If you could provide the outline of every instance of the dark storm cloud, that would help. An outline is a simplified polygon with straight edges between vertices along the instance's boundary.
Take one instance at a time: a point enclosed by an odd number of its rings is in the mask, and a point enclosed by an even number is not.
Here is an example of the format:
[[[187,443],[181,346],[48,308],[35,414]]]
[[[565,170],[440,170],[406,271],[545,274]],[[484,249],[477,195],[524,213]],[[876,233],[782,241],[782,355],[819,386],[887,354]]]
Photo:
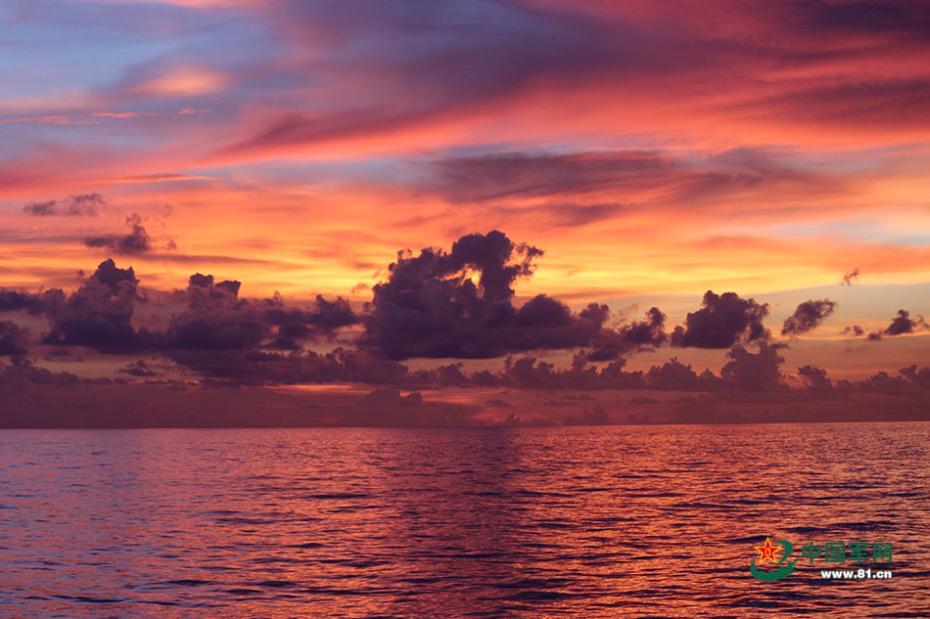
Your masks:
[[[54,200],[42,202],[34,202],[23,206],[23,212],[38,217],[61,216],[96,216],[107,204],[103,197],[97,193],[76,195],[62,201]]]
[[[677,326],[670,339],[673,346],[715,349],[729,348],[738,342],[748,342],[761,341],[768,338],[768,333],[762,322],[768,314],[768,304],[758,304],[754,299],[743,299],[733,292],[727,292],[719,295],[707,290],[704,296],[701,309],[687,314],[685,326]]]
[[[785,320],[781,334],[787,336],[794,336],[809,332],[819,326],[823,320],[831,315],[836,310],[837,302],[826,299],[819,300],[808,300],[798,305],[794,313]]]
[[[209,303],[203,300],[191,304],[188,309],[172,318],[167,329],[165,347],[172,348],[198,350],[247,350],[257,348],[270,334],[270,328],[247,303],[239,304],[234,295],[228,303],[218,300]],[[219,282],[223,284],[234,282]]]
[[[239,281],[222,281],[215,284],[212,275],[191,275],[187,289],[188,306],[185,310],[173,316],[166,331],[166,348],[201,350],[246,350],[256,348],[270,335],[270,328],[253,309],[247,301],[238,299]]]
[[[25,354],[28,350],[28,333],[25,329],[10,321],[0,321],[0,356],[17,355]]]
[[[888,327],[881,331],[876,331],[869,333],[868,339],[874,341],[881,340],[883,336],[889,336],[891,337],[913,333],[919,330],[928,330],[930,327],[922,315],[918,315],[912,319],[909,311],[900,308]]]
[[[611,336],[603,327],[608,315],[606,306],[591,305],[575,315],[565,304],[544,294],[537,295],[518,308],[513,303],[515,279],[532,273],[534,261],[543,251],[531,246],[514,244],[503,232],[493,231],[487,234],[469,234],[457,240],[449,252],[438,249],[423,249],[418,256],[400,253],[397,262],[389,266],[389,280],[375,286],[362,346],[379,350],[389,358],[398,359],[417,357],[489,358],[513,352],[541,349],[567,349],[594,345],[599,338]],[[652,341],[654,328],[647,326],[630,331],[630,338]]]
[[[165,347],[190,350],[252,350],[265,346],[281,349],[300,349],[302,341],[321,335],[331,334],[339,328],[355,324],[358,319],[348,302],[341,298],[329,301],[318,295],[314,307],[309,309],[288,307],[280,297],[264,300],[239,299],[240,281],[214,281],[213,275],[197,274],[191,275],[187,289],[188,305],[186,310],[174,316],[167,329]]]
[[[204,351],[253,351],[265,347],[273,349],[300,349],[304,341],[333,336],[339,329],[358,323],[359,318],[345,299],[328,300],[318,294],[314,303],[307,307],[289,304],[278,295],[270,299],[240,299],[238,281],[214,281],[213,275],[193,274],[185,291],[177,291],[169,296],[186,300],[185,308],[172,316],[165,332],[137,329],[132,325],[136,303],[146,299],[132,268],[121,269],[109,258],[74,292],[68,296],[56,289],[37,294],[13,290],[0,290],[0,311],[24,311],[49,318],[50,330],[42,339],[43,344],[62,346],[83,346],[107,353],[141,351],[170,353],[175,350]]]
[[[51,329],[42,342],[53,345],[79,345],[110,352],[129,351],[140,347],[140,339],[132,325],[132,318],[138,293],[138,281],[132,268],[119,269],[111,258],[99,264],[93,275],[84,282],[77,291],[70,295],[59,308],[50,314]]]
[[[531,246],[514,244],[505,234],[496,231],[486,234],[469,234],[458,239],[449,251],[426,249],[416,256],[402,252],[389,270],[389,280],[374,287],[374,297],[361,318],[343,298],[328,300],[319,295],[310,307],[288,304],[278,295],[270,299],[242,299],[239,281],[215,281],[212,275],[192,274],[187,289],[172,296],[186,299],[185,307],[172,315],[164,332],[133,328],[133,318],[136,302],[144,299],[132,269],[119,269],[112,259],[105,261],[77,291],[66,297],[58,290],[38,296],[9,290],[0,294],[0,308],[21,309],[48,316],[52,328],[42,341],[48,345],[90,347],[103,352],[146,351],[153,354],[163,353],[185,366],[216,374],[214,351],[241,353],[240,366],[257,361],[274,375],[334,372],[326,363],[280,354],[276,351],[301,351],[307,342],[334,338],[342,328],[365,322],[358,344],[367,353],[393,359],[416,357],[489,358],[520,351],[579,349],[582,357],[590,361],[610,361],[632,352],[660,347],[667,341],[664,313],[652,307],[644,319],[608,328],[609,307],[592,303],[576,313],[559,300],[541,293],[517,307],[514,303],[514,281],[530,274],[541,250]]]
[[[142,217],[137,214],[133,214],[125,220],[131,231],[127,234],[111,234],[89,237],[84,240],[86,247],[103,249],[118,255],[129,255],[145,253],[151,251],[153,247],[151,239],[142,223]]]

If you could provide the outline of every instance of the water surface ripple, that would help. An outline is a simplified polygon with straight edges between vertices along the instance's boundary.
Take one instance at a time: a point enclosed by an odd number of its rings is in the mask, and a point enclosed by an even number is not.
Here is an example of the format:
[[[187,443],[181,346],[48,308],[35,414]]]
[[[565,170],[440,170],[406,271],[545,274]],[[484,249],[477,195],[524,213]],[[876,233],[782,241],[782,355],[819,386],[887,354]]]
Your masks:
[[[0,441],[0,616],[55,617],[96,616],[405,616],[741,617],[759,614],[894,617],[930,617],[930,474],[930,423],[686,426],[421,430],[359,429],[59,431],[1,431]],[[827,581],[819,578],[820,560],[775,583],[756,582],[747,571],[755,546],[768,535],[795,543],[838,541],[893,542],[893,580]]]

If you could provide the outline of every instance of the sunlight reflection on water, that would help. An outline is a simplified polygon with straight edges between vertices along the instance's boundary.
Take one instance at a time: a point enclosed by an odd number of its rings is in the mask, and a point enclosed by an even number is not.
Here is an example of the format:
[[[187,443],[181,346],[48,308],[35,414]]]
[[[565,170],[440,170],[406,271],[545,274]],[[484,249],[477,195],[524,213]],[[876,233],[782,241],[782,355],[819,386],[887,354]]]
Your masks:
[[[925,539],[930,531],[929,424],[685,426],[423,430],[352,429],[59,431],[2,431],[0,439],[0,616],[150,615],[482,616],[556,614],[592,616],[742,616],[772,609],[782,615],[818,613],[865,616],[930,616]],[[809,541],[888,541],[895,544],[892,581],[821,582],[818,563],[776,583],[757,583],[747,572],[754,545],[769,535],[803,544]]]

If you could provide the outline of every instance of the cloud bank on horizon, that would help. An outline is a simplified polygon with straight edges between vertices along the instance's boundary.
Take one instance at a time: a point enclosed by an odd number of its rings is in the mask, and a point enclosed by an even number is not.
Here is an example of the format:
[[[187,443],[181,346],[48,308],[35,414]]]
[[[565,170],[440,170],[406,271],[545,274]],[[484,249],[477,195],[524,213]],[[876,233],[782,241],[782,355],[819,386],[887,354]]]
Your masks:
[[[532,276],[543,249],[515,242],[497,230],[461,236],[449,250],[437,248],[398,252],[396,261],[386,268],[387,280],[374,286],[372,300],[356,311],[342,296],[331,301],[318,294],[313,305],[283,298],[280,294],[265,299],[240,297],[241,282],[197,273],[190,276],[186,290],[164,291],[142,288],[133,268],[122,268],[108,258],[71,293],[52,288],[39,293],[0,288],[0,314],[35,321],[43,317],[48,328],[34,337],[29,328],[11,320],[0,321],[0,355],[11,359],[3,375],[66,384],[79,378],[36,367],[28,355],[45,352],[48,360],[86,350],[104,355],[136,358],[115,373],[129,377],[175,381],[182,377],[202,384],[267,385],[355,382],[410,387],[513,387],[537,389],[655,389],[714,392],[720,391],[775,392],[788,389],[782,354],[799,335],[813,330],[838,307],[829,299],[804,301],[785,321],[780,342],[764,324],[769,305],[734,293],[706,291],[700,308],[687,314],[684,323],[667,332],[665,312],[652,306],[643,321],[612,317],[608,305],[591,303],[576,313],[552,295],[540,294],[515,305],[515,282]],[[646,371],[625,371],[628,358],[664,348],[727,351],[718,375],[708,369],[700,374],[675,357]],[[868,342],[930,330],[924,318],[901,308],[884,331],[855,334]],[[833,392],[834,385],[823,368],[807,365],[798,369],[797,380],[816,393]],[[928,367],[906,366],[889,385],[905,392],[923,388]],[[842,392],[865,390],[889,376],[883,371],[857,384],[844,379],[835,387]],[[462,360],[504,359],[502,370],[467,371]],[[572,354],[567,370],[536,357],[556,352]],[[446,360],[418,370],[399,362],[419,359]]]
[[[0,27],[16,34],[0,72],[0,354],[52,356],[51,364],[85,355],[152,355],[214,380],[254,371],[264,382],[400,376],[411,359],[440,372],[442,360],[512,360],[508,367],[486,366],[493,376],[530,375],[552,361],[550,380],[575,384],[560,373],[638,362],[644,377],[675,359],[698,369],[681,380],[696,385],[703,367],[733,384],[774,384],[772,374],[723,370],[757,357],[810,369],[795,379],[823,386],[818,369],[861,378],[926,360],[930,233],[927,175],[930,146],[930,9],[914,2],[674,2],[572,3],[557,0],[353,2],[274,0],[12,0],[0,6]],[[76,269],[97,264],[97,272],[75,279]],[[434,248],[395,257],[397,247]]]

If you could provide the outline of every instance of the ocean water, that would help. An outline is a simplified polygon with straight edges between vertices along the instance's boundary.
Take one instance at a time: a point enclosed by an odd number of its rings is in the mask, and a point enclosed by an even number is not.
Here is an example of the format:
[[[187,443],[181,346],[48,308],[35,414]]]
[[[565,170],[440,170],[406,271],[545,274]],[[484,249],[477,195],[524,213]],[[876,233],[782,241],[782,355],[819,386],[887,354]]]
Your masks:
[[[192,617],[391,616],[414,617],[516,616],[651,617],[745,616],[930,617],[930,423],[595,427],[450,430],[332,429],[264,430],[0,431],[0,617]],[[842,565],[802,558],[793,574],[776,582],[758,582],[748,571],[755,549],[767,536],[801,545],[839,541],[893,544],[892,563],[864,565],[893,571],[891,580],[833,580],[821,578],[819,570]]]

